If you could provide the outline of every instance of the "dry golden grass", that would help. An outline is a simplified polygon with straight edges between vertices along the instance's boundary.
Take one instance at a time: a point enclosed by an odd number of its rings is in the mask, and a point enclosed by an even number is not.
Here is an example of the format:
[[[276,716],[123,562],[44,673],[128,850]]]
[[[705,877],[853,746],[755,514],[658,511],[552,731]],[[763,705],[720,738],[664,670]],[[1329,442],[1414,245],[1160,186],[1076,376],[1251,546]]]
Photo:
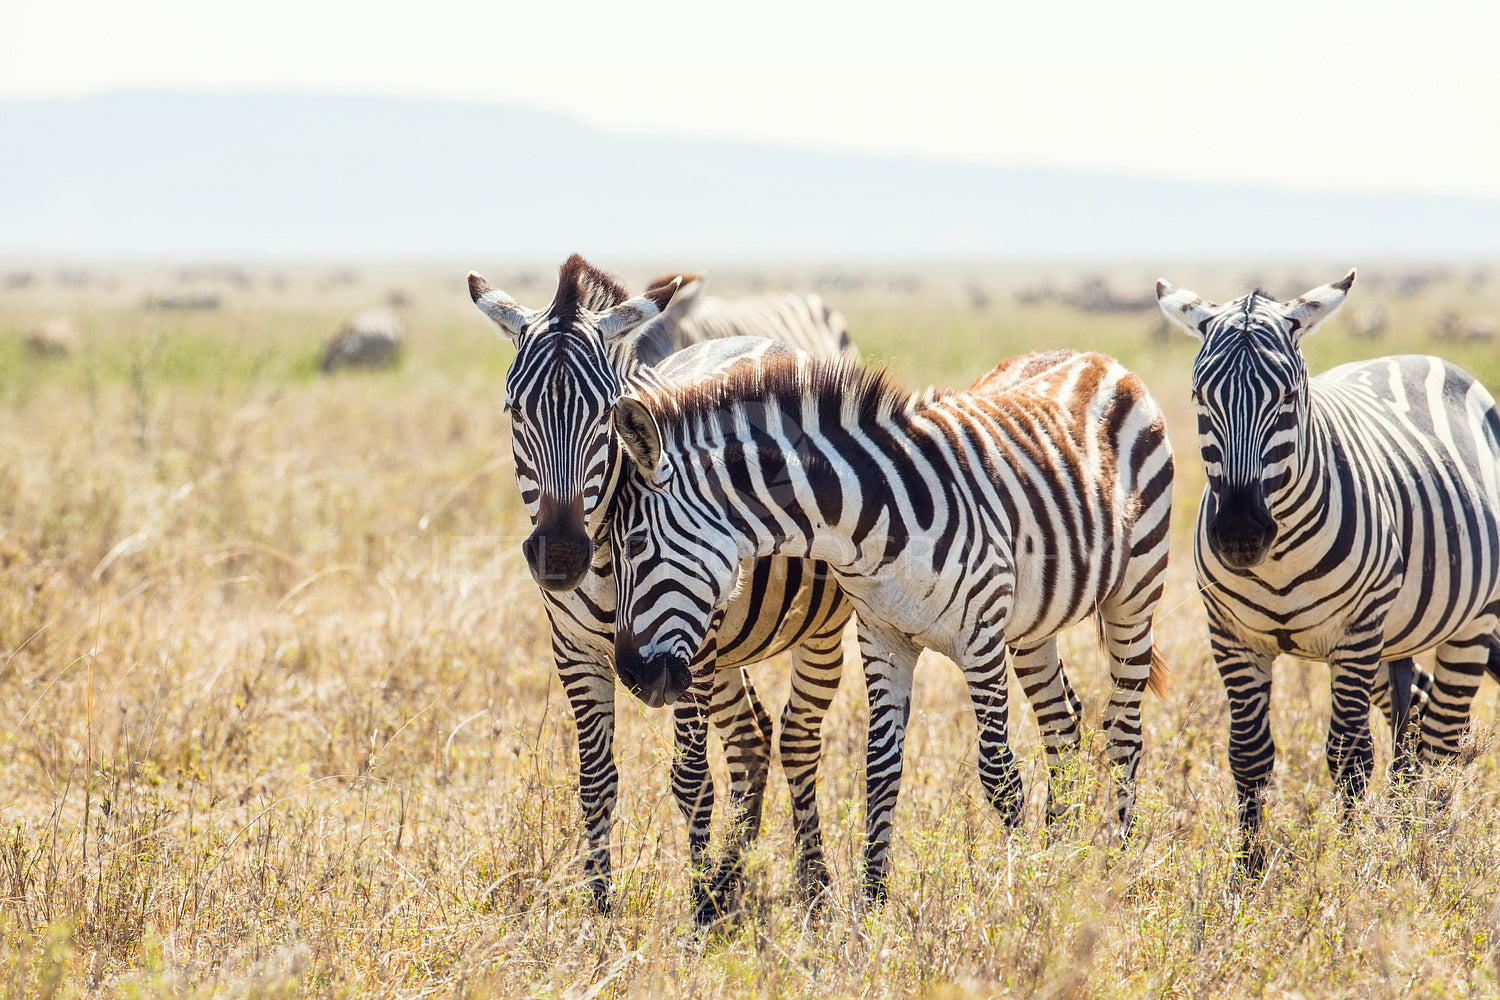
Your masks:
[[[774,774],[764,830],[751,858],[747,916],[714,935],[692,930],[685,833],[666,783],[672,749],[665,717],[621,696],[614,912],[597,916],[581,883],[573,725],[552,671],[541,604],[515,551],[526,524],[513,484],[499,400],[508,355],[466,301],[459,267],[449,273],[371,276],[321,291],[313,271],[293,272],[286,288],[230,289],[218,313],[143,313],[140,299],[162,276],[131,274],[113,290],[42,287],[0,293],[0,971],[10,995],[151,995],[842,996],[1492,996],[1500,991],[1500,769],[1493,748],[1498,690],[1486,681],[1477,704],[1472,761],[1433,776],[1413,803],[1393,802],[1381,776],[1353,830],[1339,829],[1321,751],[1327,715],[1327,668],[1284,661],[1278,668],[1274,724],[1281,752],[1271,823],[1278,854],[1265,885],[1236,883],[1225,708],[1192,586],[1187,532],[1201,481],[1184,397],[1191,342],[1154,340],[1155,316],[1083,316],[1058,305],[970,307],[961,283],[926,274],[919,288],[830,291],[870,355],[891,358],[908,381],[967,382],[999,357],[1042,345],[1104,348],[1138,369],[1167,407],[1179,456],[1177,549],[1158,634],[1176,679],[1167,697],[1149,701],[1138,835],[1124,849],[1108,844],[1096,764],[1079,827],[1048,839],[1039,832],[1038,748],[1029,715],[1017,713],[1018,746],[1031,767],[1027,830],[1008,835],[984,804],[974,772],[975,728],[956,670],[934,657],[920,670],[896,835],[890,904],[871,913],[856,902],[862,826],[863,689],[853,666],[828,721],[821,801],[834,881],[828,905],[809,918],[792,896],[792,839],[784,782]],[[319,379],[312,375],[320,338],[395,282],[409,292],[412,333],[401,372]],[[1316,364],[1423,345],[1427,319],[1452,304],[1494,313],[1493,292],[1450,282],[1389,306],[1395,331],[1380,345],[1350,340],[1337,325],[1307,344]],[[66,360],[27,358],[17,345],[36,320],[60,312],[76,318],[83,350]],[[1103,662],[1086,627],[1066,637],[1064,655],[1095,719],[1104,696]],[[1173,281],[1225,299],[1243,290],[1235,280],[1173,273]],[[1492,344],[1447,351],[1498,385]],[[787,663],[778,659],[754,674],[771,701],[785,694]],[[539,305],[551,289],[547,281],[510,290]]]

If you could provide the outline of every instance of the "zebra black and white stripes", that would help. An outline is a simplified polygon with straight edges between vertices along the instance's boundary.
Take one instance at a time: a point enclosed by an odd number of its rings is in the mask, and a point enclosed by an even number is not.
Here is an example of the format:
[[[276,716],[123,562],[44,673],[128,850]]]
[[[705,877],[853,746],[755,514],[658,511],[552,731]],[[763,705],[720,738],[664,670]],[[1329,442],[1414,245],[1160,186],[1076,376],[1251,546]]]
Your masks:
[[[663,287],[680,277],[682,284],[662,314],[646,323],[637,336],[638,350],[661,357],[697,343],[739,336],[767,336],[814,355],[859,360],[843,316],[815,294],[774,292],[732,299],[703,294],[704,280],[694,275],[662,277],[651,283],[651,288]]]
[[[1055,776],[1079,741],[1080,707],[1062,672],[1055,635],[1086,616],[1099,614],[1114,683],[1104,720],[1117,782],[1117,815],[1123,829],[1130,823],[1141,742],[1140,700],[1156,666],[1151,627],[1167,561],[1172,462],[1162,415],[1138,379],[1103,355],[1060,352],[1014,358],[960,393],[903,393],[882,373],[778,347],[687,385],[645,389],[616,403],[616,423],[638,473],[623,480],[611,526],[619,587],[617,656],[639,660],[647,672],[668,673],[696,656],[746,557],[776,552],[825,560],[856,608],[870,707],[867,771],[866,891],[879,898],[885,891],[892,817],[900,781],[914,665],[922,647],[945,653],[964,671],[980,728],[979,773],[987,796],[1009,823],[1019,820],[1022,782],[1008,743],[1007,648],[1014,650],[1018,677],[1037,711]]]
[[[1232,716],[1229,755],[1237,789],[1247,862],[1255,870],[1264,860],[1258,834],[1275,754],[1268,713],[1272,661],[1281,652],[1329,662],[1334,702],[1327,743],[1328,766],[1349,804],[1364,793],[1374,763],[1368,722],[1372,686],[1385,683],[1389,663],[1395,731],[1399,737],[1414,653],[1437,649],[1429,702],[1421,713],[1420,758],[1429,762],[1455,753],[1480,676],[1500,665],[1494,634],[1500,622],[1500,416],[1488,391],[1464,371],[1436,357],[1402,356],[1348,364],[1309,379],[1299,342],[1342,303],[1356,274],[1283,304],[1258,291],[1222,306],[1158,282],[1162,311],[1203,342],[1192,370],[1200,448],[1208,480],[1198,518],[1195,559],[1208,615],[1213,653],[1229,699]]]
[[[791,791],[799,844],[798,871],[803,887],[814,892],[827,880],[820,839],[815,780],[821,748],[821,724],[842,672],[841,638],[851,608],[826,571],[813,564],[783,559],[761,560],[746,568],[747,586],[727,609],[716,635],[703,651],[703,668],[646,690],[624,665],[614,663],[615,594],[610,549],[603,527],[622,458],[608,418],[615,399],[636,380],[665,385],[670,378],[700,375],[731,357],[761,348],[766,341],[722,340],[673,358],[659,371],[644,366],[664,359],[634,337],[671,299],[675,280],[631,300],[619,284],[575,255],[561,267],[557,294],[547,310],[527,310],[471,273],[471,297],[517,349],[506,384],[516,476],[535,529],[521,548],[544,595],[556,665],[577,723],[580,785],[588,848],[585,871],[601,905],[610,888],[609,839],[619,780],[613,754],[616,667],[623,683],[653,705],[674,699],[674,730],[680,753],[673,763],[672,789],[686,817],[695,868],[704,870],[714,798],[706,757],[706,717],[722,732],[729,764],[735,831],[723,868],[710,879],[695,879],[699,919],[716,916],[735,887],[739,853],[759,828],[761,800],[769,768],[771,722],[741,666],[792,650],[793,689],[782,718],[781,754]],[[830,330],[824,348],[831,354],[843,350],[843,332]]]

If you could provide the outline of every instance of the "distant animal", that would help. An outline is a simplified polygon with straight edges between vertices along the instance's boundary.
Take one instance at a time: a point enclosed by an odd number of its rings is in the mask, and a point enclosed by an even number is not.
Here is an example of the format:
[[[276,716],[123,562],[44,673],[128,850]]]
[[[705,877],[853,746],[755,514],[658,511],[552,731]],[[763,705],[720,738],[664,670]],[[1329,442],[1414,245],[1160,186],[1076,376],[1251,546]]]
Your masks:
[[[157,295],[149,296],[143,306],[149,310],[172,311],[207,311],[219,309],[223,301],[218,293],[198,293],[178,295]]]
[[[1114,818],[1122,835],[1132,826],[1143,690],[1162,679],[1151,626],[1167,563],[1173,461],[1162,414],[1139,379],[1105,356],[1059,351],[1005,361],[965,392],[904,392],[880,369],[867,369],[778,346],[688,383],[642,386],[614,403],[614,421],[634,467],[621,486],[610,530],[618,584],[616,661],[637,663],[646,681],[680,672],[711,636],[716,613],[733,595],[740,559],[774,553],[824,560],[856,609],[869,703],[864,890],[876,902],[886,896],[889,852],[917,654],[926,647],[947,655],[963,670],[979,727],[979,775],[986,797],[1008,825],[1021,820],[1023,779],[1008,742],[1007,652],[1039,720],[1052,776],[1049,818],[1064,808],[1059,784],[1080,744],[1081,705],[1062,670],[1056,634],[1086,617],[1097,614],[1114,684],[1102,718],[1116,782]]]
[[[1455,755],[1484,671],[1500,676],[1500,415],[1489,392],[1466,372],[1436,357],[1400,356],[1351,363],[1310,378],[1299,344],[1342,304],[1355,278],[1354,270],[1285,304],[1257,291],[1221,306],[1159,280],[1156,291],[1164,314],[1202,342],[1191,375],[1201,454],[1208,481],[1199,509],[1195,554],[1200,589],[1207,608],[1212,650],[1230,705],[1229,760],[1238,793],[1242,863],[1254,874],[1264,868],[1263,813],[1276,751],[1268,724],[1273,660],[1282,652],[1330,663],[1333,706],[1327,741],[1327,764],[1348,810],[1365,792],[1373,765],[1369,715],[1373,691],[1386,686],[1399,768],[1408,765],[1403,737],[1413,698],[1412,677],[1431,687],[1429,704],[1420,712],[1420,761],[1433,762]],[[1414,673],[1413,655],[1436,647],[1435,677]]]
[[[46,319],[39,323],[27,333],[24,343],[28,353],[37,357],[60,358],[69,356],[77,348],[78,336],[76,325],[71,318],[59,316]]]
[[[792,692],[782,716],[779,746],[798,840],[798,883],[813,898],[827,885],[815,783],[822,745],[821,726],[842,674],[842,634],[851,612],[847,601],[822,564],[780,557],[744,563],[741,591],[716,622],[716,637],[690,669],[646,679],[632,660],[615,658],[615,590],[607,523],[618,481],[627,465],[609,418],[614,402],[640,379],[682,379],[769,343],[745,338],[722,339],[673,355],[678,338],[712,336],[719,327],[676,322],[653,333],[648,328],[679,293],[680,278],[659,283],[633,300],[616,280],[575,255],[562,265],[553,302],[544,310],[528,310],[475,274],[469,276],[471,298],[518,351],[505,381],[516,475],[534,530],[521,547],[551,622],[554,659],[578,726],[580,791],[587,848],[584,871],[600,908],[608,906],[610,887],[610,832],[619,781],[613,755],[616,679],[650,706],[673,702],[673,726],[679,754],[672,765],[672,789],[689,827],[696,921],[709,923],[731,908],[740,883],[742,853],[758,832],[771,755],[772,723],[742,667],[790,649],[792,656]],[[705,720],[710,719],[724,739],[729,768],[734,835],[719,866],[709,866],[708,845],[715,791],[707,763]],[[811,305],[803,309],[757,311],[760,332],[802,337],[833,356],[849,348],[846,330]],[[796,320],[790,327],[776,326],[778,316]]]
[[[364,311],[353,317],[336,336],[329,340],[325,346],[320,367],[325,374],[342,369],[378,369],[394,367],[399,361],[404,335],[404,326],[396,312],[388,308],[377,308]]]
[[[1431,332],[1434,339],[1452,342],[1488,342],[1496,339],[1497,325],[1493,317],[1481,315],[1465,319],[1456,312],[1449,310],[1440,315],[1433,325]]]
[[[1067,304],[1082,311],[1097,313],[1120,312],[1135,312],[1149,310],[1152,304],[1151,299],[1139,296],[1123,295],[1113,289],[1100,276],[1084,279],[1073,291],[1064,294],[1060,297]]]
[[[639,352],[660,357],[695,343],[738,336],[768,337],[820,355],[836,344],[836,353],[854,360],[858,357],[843,316],[815,294],[774,292],[733,299],[703,294],[704,279],[692,274],[682,276],[681,286],[664,311],[645,325],[636,336]],[[661,287],[678,276],[669,276],[650,282],[649,288]]]

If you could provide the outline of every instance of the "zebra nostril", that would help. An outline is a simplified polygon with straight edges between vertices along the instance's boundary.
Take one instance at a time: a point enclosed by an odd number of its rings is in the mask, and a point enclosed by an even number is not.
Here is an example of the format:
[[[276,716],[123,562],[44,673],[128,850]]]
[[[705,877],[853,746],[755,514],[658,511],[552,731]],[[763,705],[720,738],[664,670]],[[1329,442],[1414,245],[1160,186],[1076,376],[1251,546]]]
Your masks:
[[[578,586],[587,572],[593,555],[593,542],[583,533],[563,532],[550,535],[534,531],[522,544],[522,551],[534,581],[545,589],[556,591],[568,591]]]

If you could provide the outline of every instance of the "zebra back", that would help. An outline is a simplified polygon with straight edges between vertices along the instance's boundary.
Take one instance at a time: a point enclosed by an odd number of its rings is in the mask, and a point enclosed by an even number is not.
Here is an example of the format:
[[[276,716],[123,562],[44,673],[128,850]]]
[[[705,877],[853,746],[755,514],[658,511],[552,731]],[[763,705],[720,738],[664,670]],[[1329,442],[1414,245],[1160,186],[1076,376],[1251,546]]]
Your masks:
[[[689,274],[668,308],[639,334],[637,352],[643,363],[654,364],[671,353],[699,342],[743,336],[761,337],[779,341],[817,356],[857,359],[858,354],[850,336],[845,318],[815,294],[777,292],[732,299],[703,294],[704,279]],[[657,279],[650,287],[658,287],[665,279]]]

